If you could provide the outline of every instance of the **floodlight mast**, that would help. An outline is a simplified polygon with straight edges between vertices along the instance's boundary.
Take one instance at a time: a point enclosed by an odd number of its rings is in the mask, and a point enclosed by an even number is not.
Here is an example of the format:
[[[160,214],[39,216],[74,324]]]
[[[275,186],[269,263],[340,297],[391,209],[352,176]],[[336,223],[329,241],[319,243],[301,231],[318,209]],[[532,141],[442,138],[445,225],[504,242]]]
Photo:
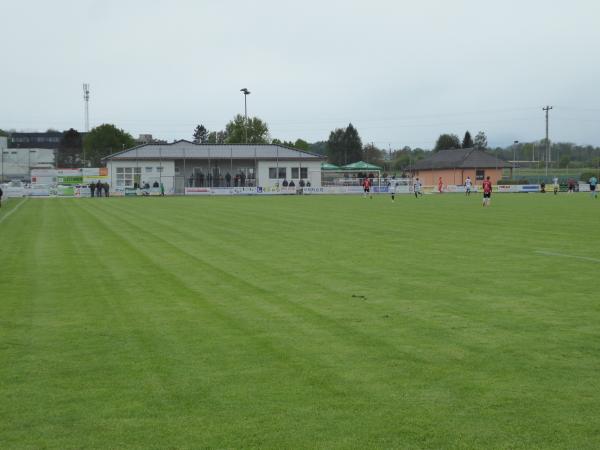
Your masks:
[[[247,145],[247,96],[251,93],[247,88],[243,88],[239,90],[244,94],[244,112],[245,110],[244,118],[245,118],[244,122],[245,142]]]
[[[89,131],[89,106],[90,86],[88,83],[84,83],[83,86],[84,109],[84,121],[85,119],[84,129],[87,134]],[[83,155],[83,160],[82,162],[84,168],[86,163],[85,158],[85,148],[84,146]]]
[[[89,132],[89,103],[90,89],[90,85],[84,82],[83,87],[84,100],[85,124],[85,132]]]

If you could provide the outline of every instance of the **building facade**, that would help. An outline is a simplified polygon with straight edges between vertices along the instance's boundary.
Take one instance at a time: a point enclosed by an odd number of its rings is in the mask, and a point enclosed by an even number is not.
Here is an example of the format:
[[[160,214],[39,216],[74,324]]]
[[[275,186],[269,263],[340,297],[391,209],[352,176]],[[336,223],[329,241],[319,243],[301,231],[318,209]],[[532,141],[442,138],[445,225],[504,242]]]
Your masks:
[[[55,150],[47,148],[7,148],[6,142],[1,142],[4,138],[0,138],[0,180],[5,181],[16,179],[30,181],[30,170],[37,169],[54,168],[55,164]]]
[[[115,189],[131,188],[148,184],[162,183],[168,193],[183,194],[187,188],[263,187],[270,188],[293,182],[297,186],[310,184],[315,187],[321,187],[321,164],[326,157],[279,145],[263,144],[197,144],[182,140],[168,144],[145,144],[111,155],[103,160],[106,164]]]
[[[437,185],[440,177],[444,185],[463,185],[467,177],[470,177],[474,184],[480,184],[489,176],[494,185],[502,178],[504,168],[507,167],[507,163],[492,155],[481,150],[473,149],[456,149],[452,150],[441,150],[435,153],[423,160],[416,162],[414,166],[414,176],[418,177],[424,185]]]
[[[8,143],[8,148],[31,148],[56,149],[58,148],[63,136],[63,132],[57,131],[48,131],[46,132],[12,132],[9,134]]]

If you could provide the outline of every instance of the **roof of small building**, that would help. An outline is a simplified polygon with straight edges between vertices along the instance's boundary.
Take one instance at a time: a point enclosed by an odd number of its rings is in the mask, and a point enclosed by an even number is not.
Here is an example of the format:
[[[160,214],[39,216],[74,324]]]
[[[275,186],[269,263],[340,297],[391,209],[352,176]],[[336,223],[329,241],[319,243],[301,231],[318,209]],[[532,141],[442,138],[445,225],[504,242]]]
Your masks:
[[[325,156],[320,155],[276,144],[197,144],[183,139],[169,144],[160,144],[152,143],[140,145],[105,157],[103,161],[135,160],[178,159],[248,159],[271,160],[277,159],[284,160],[298,160],[321,161],[326,160]]]
[[[503,168],[508,166],[506,162],[484,151],[472,148],[466,149],[440,150],[427,158],[416,162],[414,168],[418,170],[451,169],[456,168]]]
[[[343,171],[344,170],[379,170],[383,169],[379,166],[362,161],[360,161],[342,166]]]

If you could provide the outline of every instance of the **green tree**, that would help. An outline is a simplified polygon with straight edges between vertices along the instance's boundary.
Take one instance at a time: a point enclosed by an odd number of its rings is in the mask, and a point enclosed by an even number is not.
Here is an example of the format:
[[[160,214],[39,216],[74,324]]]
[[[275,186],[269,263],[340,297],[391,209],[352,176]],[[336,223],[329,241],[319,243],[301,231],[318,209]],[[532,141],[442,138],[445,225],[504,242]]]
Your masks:
[[[102,158],[112,153],[126,149],[134,146],[135,142],[133,137],[128,133],[112,124],[103,124],[94,128],[85,136],[83,145],[85,157],[84,166],[91,167],[98,167],[101,163]]]
[[[329,162],[338,165],[342,165],[347,163],[347,154],[344,147],[344,143],[343,139],[345,130],[341,128],[338,128],[330,132],[329,138],[327,144],[327,154]]]
[[[216,131],[214,132],[210,132],[207,136],[207,142],[205,143],[212,144],[221,144],[225,143],[227,139],[227,135],[226,131]]]
[[[485,150],[488,146],[487,138],[484,132],[483,131],[479,131],[475,137],[473,144],[474,148],[475,148],[479,150]]]
[[[226,139],[226,143],[244,143],[246,142],[250,144],[265,144],[270,142],[269,132],[267,123],[256,117],[248,118],[247,125],[245,122],[244,116],[237,114],[226,126],[225,131],[227,135]]]
[[[391,167],[395,170],[404,170],[404,169],[409,167],[410,163],[411,157],[410,153],[400,152],[396,152],[392,161]]]
[[[279,139],[273,139],[271,142],[271,144],[275,144],[292,148],[294,148],[294,142],[290,141],[282,141]]]
[[[64,132],[58,147],[56,154],[56,163],[57,167],[68,168],[76,168],[81,166],[83,146],[83,142],[81,134],[72,128]]]
[[[5,131],[1,129],[0,130],[0,137],[8,137],[8,133]]]
[[[302,150],[309,151],[311,144],[301,139],[297,139],[295,142],[291,141],[283,141],[279,139],[276,138],[271,141],[271,144],[275,144],[297,149]]]
[[[362,141],[358,132],[356,128],[350,123],[346,129],[344,135],[344,143],[347,149],[348,163],[357,162],[363,159]]]
[[[323,155],[327,155],[327,141],[320,141],[313,143],[309,144],[309,148],[308,150],[312,153]]]
[[[207,129],[201,124],[197,125],[194,131],[193,136],[193,142],[197,144],[206,144],[208,141],[208,135],[209,133]]]
[[[457,149],[461,148],[461,144],[459,139],[457,135],[453,134],[441,134],[438,138],[435,147],[433,151],[436,152],[442,150]]]
[[[564,168],[568,167],[571,161],[571,159],[569,155],[562,155],[560,158],[559,162],[559,166],[560,168]]]
[[[363,158],[366,162],[377,165],[383,166],[384,160],[385,152],[377,147],[371,143],[364,146],[363,151]]]
[[[346,129],[339,128],[331,131],[327,145],[327,153],[329,162],[339,165],[343,165],[358,161],[363,158],[362,145],[361,139],[355,127],[350,123]]]
[[[462,143],[462,148],[467,149],[473,148],[474,144],[469,131],[467,130],[465,133]]]
[[[299,138],[295,141],[294,146],[295,148],[306,151],[309,151],[310,145],[310,144],[302,139]]]

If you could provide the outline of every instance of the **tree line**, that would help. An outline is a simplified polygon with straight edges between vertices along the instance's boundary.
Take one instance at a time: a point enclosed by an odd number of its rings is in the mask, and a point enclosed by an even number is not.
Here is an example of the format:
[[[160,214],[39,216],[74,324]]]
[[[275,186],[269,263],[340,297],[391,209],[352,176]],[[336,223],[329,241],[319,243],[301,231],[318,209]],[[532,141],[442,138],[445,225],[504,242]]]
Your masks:
[[[405,146],[400,148],[383,150],[372,143],[364,144],[358,131],[351,122],[345,127],[335,129],[330,132],[327,140],[312,143],[300,138],[290,141],[271,138],[267,123],[256,116],[246,119],[239,113],[220,130],[208,130],[202,123],[196,126],[192,134],[192,142],[199,144],[277,144],[326,156],[329,162],[338,165],[343,165],[363,160],[383,167],[388,171],[408,171],[415,162],[426,157],[432,152],[465,148],[473,148],[487,151],[506,161],[515,159],[519,161],[545,161],[545,139],[534,142],[516,144],[506,147],[489,148],[485,132],[479,131],[473,139],[468,129],[461,140],[456,134],[448,133],[440,134],[432,150]],[[100,166],[102,158],[114,153],[133,147],[137,143],[131,134],[111,124],[101,124],[84,135],[71,128],[64,132],[57,151],[56,160],[57,167],[72,168],[85,166],[92,167]],[[572,143],[557,142],[551,145],[550,161],[561,167],[600,167],[600,147],[576,145]],[[0,129],[0,136],[8,136],[8,133]]]

